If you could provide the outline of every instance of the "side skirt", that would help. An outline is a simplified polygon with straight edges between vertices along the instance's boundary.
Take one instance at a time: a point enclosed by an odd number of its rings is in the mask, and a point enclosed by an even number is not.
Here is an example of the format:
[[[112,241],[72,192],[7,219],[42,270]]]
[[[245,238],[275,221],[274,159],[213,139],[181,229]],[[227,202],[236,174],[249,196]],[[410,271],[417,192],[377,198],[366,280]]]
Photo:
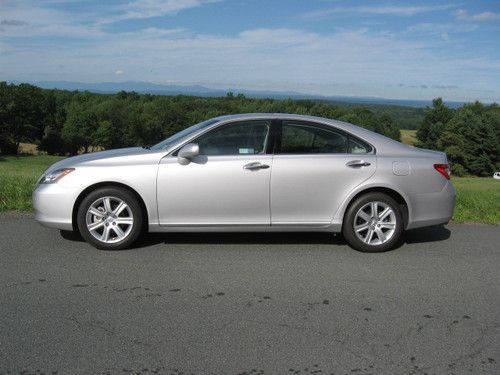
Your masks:
[[[286,224],[280,223],[278,224],[269,225],[257,224],[229,224],[211,225],[207,224],[201,225],[186,225],[182,224],[178,225],[167,225],[149,224],[149,232],[204,232],[333,232],[331,233],[341,232],[342,228],[342,223],[310,223]]]

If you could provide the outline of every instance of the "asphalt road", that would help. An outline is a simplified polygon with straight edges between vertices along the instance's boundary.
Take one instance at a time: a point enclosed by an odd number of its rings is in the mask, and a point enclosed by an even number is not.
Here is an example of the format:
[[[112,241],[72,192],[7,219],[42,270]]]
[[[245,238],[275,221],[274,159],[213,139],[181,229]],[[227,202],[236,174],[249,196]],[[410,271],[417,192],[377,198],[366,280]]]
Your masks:
[[[27,217],[2,215],[0,221],[0,373],[85,374],[89,373],[134,374],[164,373],[181,374],[425,374],[500,374],[500,227],[458,225],[415,231],[409,234],[406,243],[397,250],[381,254],[365,254],[350,250],[341,239],[325,234],[194,234],[150,236],[136,249],[117,252],[98,251],[77,239],[64,239],[58,231],[43,228]]]

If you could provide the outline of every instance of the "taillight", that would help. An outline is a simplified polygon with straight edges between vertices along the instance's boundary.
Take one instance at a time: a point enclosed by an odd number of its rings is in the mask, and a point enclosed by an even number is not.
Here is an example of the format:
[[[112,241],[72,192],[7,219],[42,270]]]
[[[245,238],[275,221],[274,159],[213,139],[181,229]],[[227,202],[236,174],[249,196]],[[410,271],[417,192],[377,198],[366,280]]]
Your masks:
[[[451,172],[448,164],[434,164],[434,168],[448,180],[450,179],[450,176]]]

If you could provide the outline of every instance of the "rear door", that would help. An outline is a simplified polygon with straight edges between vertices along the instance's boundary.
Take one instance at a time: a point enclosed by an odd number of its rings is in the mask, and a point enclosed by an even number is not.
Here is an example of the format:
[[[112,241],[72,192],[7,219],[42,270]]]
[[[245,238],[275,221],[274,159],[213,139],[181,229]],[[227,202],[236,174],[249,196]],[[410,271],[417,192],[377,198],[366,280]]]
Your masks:
[[[332,220],[335,213],[350,191],[367,179],[376,171],[376,157],[370,145],[330,126],[311,122],[295,121],[282,121],[277,138],[276,152],[273,161],[271,180],[271,225],[289,224],[329,224]]]

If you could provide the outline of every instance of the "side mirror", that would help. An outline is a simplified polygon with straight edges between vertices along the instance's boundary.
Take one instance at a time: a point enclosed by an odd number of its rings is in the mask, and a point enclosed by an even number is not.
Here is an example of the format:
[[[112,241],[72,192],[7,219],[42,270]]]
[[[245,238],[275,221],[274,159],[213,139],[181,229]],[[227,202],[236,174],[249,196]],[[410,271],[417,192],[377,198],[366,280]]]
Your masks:
[[[194,158],[199,155],[199,145],[195,143],[188,143],[179,150],[178,155],[178,162],[183,165],[189,164],[190,161]]]

